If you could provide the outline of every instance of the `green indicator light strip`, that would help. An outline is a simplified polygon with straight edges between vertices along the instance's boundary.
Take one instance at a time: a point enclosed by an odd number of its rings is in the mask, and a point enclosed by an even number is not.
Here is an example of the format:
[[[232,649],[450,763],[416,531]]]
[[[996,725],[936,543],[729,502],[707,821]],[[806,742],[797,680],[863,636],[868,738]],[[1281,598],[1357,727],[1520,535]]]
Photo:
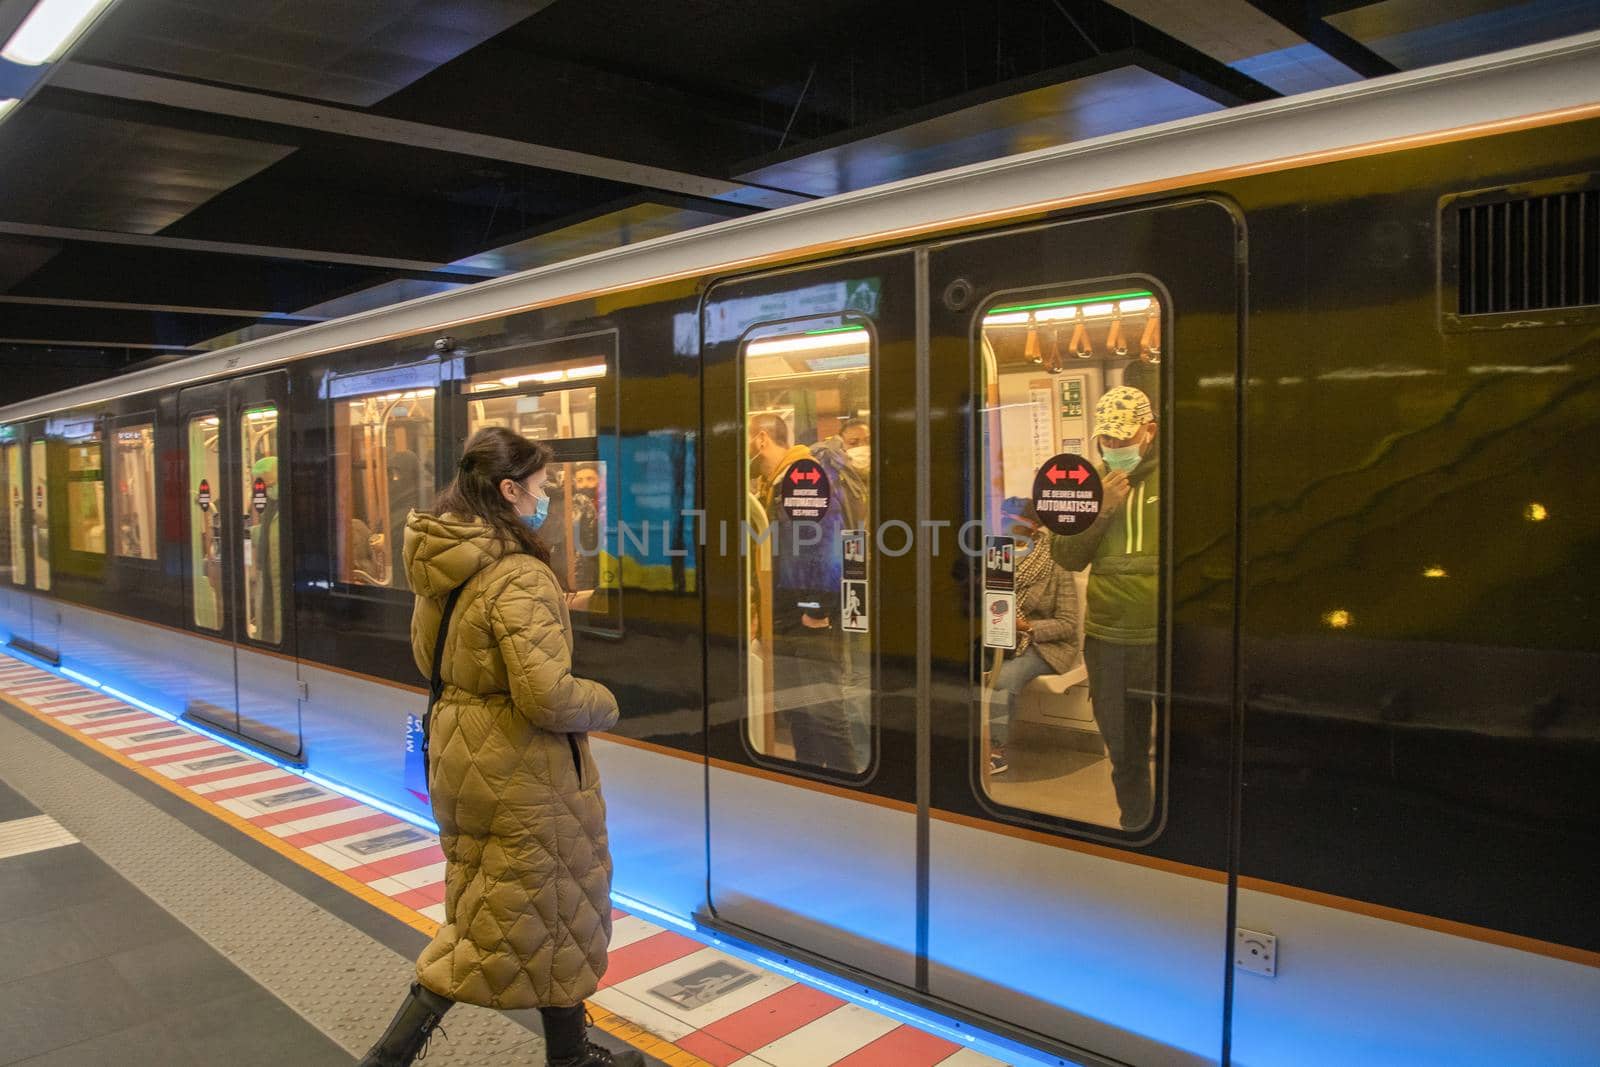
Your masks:
[[[1070,300],[993,308],[987,315],[1018,312],[1069,306],[1094,304],[1120,300],[1153,297],[1153,291],[1129,291],[1125,292]]]
[[[864,331],[866,327],[853,325],[834,328],[806,331],[804,336],[814,336],[849,332]]]

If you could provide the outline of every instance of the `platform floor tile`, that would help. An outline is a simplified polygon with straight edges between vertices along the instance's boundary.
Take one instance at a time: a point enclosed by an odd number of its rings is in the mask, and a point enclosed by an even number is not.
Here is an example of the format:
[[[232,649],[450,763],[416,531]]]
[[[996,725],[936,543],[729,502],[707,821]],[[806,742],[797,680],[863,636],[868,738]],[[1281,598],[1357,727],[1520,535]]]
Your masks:
[[[0,698],[230,822],[285,855],[431,936],[444,917],[444,858],[435,835],[186,727],[21,661],[0,657]],[[599,1026],[674,1066],[747,1067],[989,1067],[1003,1062],[717,951],[695,939],[617,909],[608,972],[590,1006]]]

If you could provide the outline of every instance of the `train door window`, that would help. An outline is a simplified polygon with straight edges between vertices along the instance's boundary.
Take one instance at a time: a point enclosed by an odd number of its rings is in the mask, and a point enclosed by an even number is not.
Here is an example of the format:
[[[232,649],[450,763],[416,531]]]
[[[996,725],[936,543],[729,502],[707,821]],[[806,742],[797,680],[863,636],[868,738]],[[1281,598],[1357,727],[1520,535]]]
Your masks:
[[[157,557],[154,424],[149,421],[121,425],[113,431],[112,468],[114,503],[112,514],[115,527],[114,545],[117,556],[130,559],[153,560]]]
[[[282,641],[282,554],[278,488],[279,480],[279,415],[275,406],[250,407],[238,414],[241,500],[245,503],[242,531],[245,636],[254,641],[272,645]]]
[[[406,516],[414,509],[428,509],[435,495],[435,426],[436,388],[412,388],[334,400],[335,550],[338,580],[352,585],[408,588],[401,557]]]
[[[614,338],[572,339],[552,343],[566,349],[575,347],[586,354],[481,371],[469,377],[465,387],[468,435],[487,427],[500,426],[550,446],[554,453],[545,490],[550,500],[549,513],[539,533],[551,549],[551,567],[568,593],[577,625],[610,633],[620,629],[619,564],[608,538],[613,502],[608,466],[599,453],[603,396],[615,396],[609,389]]]
[[[98,423],[90,421],[74,426],[65,443],[67,463],[66,486],[68,548],[73,552],[104,555],[106,550],[106,518],[102,439]]]
[[[757,330],[744,339],[741,362],[748,467],[745,472],[748,533],[743,539],[749,692],[744,734],[752,754],[846,777],[857,777],[871,767],[874,741],[870,635],[863,632],[864,586],[844,581],[845,544],[851,544],[851,563],[865,577],[871,543],[873,336],[866,327],[832,318]],[[826,509],[805,507],[822,479],[830,491]],[[860,531],[861,538],[845,538],[845,531]]]
[[[11,584],[25,586],[27,579],[27,548],[24,536],[26,500],[26,488],[23,483],[23,452],[21,444],[12,435],[0,445],[0,489],[3,493],[7,508],[6,539],[6,557],[9,562]],[[15,434],[9,427],[7,433]]]
[[[983,388],[981,507],[985,530],[1013,554],[986,567],[982,615],[985,634],[977,678],[975,761],[987,798],[1005,807],[1130,831],[1145,827],[1153,817],[1157,702],[1159,590],[1163,538],[1158,428],[1162,309],[1156,294],[1133,286],[993,306],[982,315],[977,330]],[[1067,496],[1092,497],[1098,485],[1102,499],[1098,518],[1072,521]],[[1039,514],[1034,489],[1041,476],[1069,491],[1045,493]]]
[[[30,442],[29,464],[30,470],[34,565],[34,587],[42,591],[51,589],[49,501],[48,446],[44,439],[35,439]]]
[[[220,460],[221,426],[217,415],[202,415],[190,419],[186,427],[189,483],[192,613],[195,626],[218,632],[222,626],[223,556],[223,532],[222,509],[224,502]]]

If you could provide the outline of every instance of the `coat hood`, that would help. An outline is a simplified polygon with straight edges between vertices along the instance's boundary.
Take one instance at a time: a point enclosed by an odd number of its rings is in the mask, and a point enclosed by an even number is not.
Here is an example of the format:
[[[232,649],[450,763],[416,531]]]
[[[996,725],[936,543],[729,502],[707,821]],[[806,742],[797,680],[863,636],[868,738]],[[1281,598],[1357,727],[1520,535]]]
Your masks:
[[[405,570],[412,590],[420,595],[437,598],[444,597],[479,571],[514,549],[484,521],[412,511],[406,519],[403,550]]]

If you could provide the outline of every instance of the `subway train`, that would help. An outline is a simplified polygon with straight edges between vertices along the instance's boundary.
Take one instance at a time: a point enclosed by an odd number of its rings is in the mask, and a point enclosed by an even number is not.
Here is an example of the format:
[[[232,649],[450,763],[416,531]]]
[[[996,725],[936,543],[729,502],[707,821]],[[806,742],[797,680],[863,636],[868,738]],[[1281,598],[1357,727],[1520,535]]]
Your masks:
[[[413,600],[398,562],[405,513],[430,504],[475,428],[504,425],[551,446],[551,562],[575,602],[575,668],[618,694],[621,723],[587,742],[607,788],[618,892],[1082,1062],[1152,1064],[1574,1064],[1600,1061],[1600,151],[1600,35],[1591,35],[983,163],[683,233],[305,328],[0,409],[1,627],[14,652],[70,668],[393,806],[428,812],[415,731],[426,699],[407,636]],[[1009,737],[995,744],[996,677],[1018,653],[1003,616],[1029,566],[1003,517],[1027,510],[1063,544],[1086,534],[1042,513],[1036,484],[1067,463],[1096,507],[1114,482],[1095,429],[1104,397],[1131,388],[1150,402],[1147,471],[1116,538],[1147,562],[1149,682],[1124,684],[1081,654],[1107,626],[1110,559],[1034,572],[1074,604],[1054,633],[1067,655],[1009,693]],[[761,452],[813,460],[811,507],[842,512],[838,603],[813,605],[830,631],[816,672],[849,735],[819,757],[783,657],[771,503]]]

